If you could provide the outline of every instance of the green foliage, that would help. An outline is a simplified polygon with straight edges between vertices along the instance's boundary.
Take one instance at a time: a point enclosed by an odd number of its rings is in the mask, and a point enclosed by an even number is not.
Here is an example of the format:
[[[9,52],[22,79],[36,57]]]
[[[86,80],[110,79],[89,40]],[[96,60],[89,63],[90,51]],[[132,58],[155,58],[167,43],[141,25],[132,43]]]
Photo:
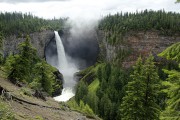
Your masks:
[[[154,30],[158,30],[164,35],[172,35],[175,33],[180,31],[180,26],[179,28],[180,20],[180,14],[178,13],[166,12],[163,10],[155,11],[149,10],[151,11],[145,10],[144,11],[133,13],[118,13],[114,15],[109,15],[105,17],[100,21],[99,25],[99,29],[105,31],[106,33],[106,38],[109,43],[114,45],[117,43],[121,43],[123,42],[123,38],[126,33],[130,31],[141,31]]]
[[[100,80],[102,80],[102,72],[101,67],[98,67],[97,74],[97,78]]]
[[[98,107],[99,99],[96,94],[97,93],[89,92],[88,93],[86,97],[86,101],[85,99],[86,105],[87,103],[90,107],[94,112],[94,113],[98,114],[99,110],[98,112]]]
[[[9,76],[9,75],[14,73],[12,72],[17,70],[13,68],[16,68],[16,58],[20,57],[18,56],[20,55],[15,55],[15,56],[11,54],[6,58],[5,66],[4,64],[5,68],[4,66],[6,73],[6,75]],[[15,76],[14,78],[16,79]]]
[[[123,104],[122,102],[120,109],[121,107],[122,119],[126,120],[129,119],[139,120],[143,120],[145,115],[143,107],[144,92],[143,94],[145,87],[144,89],[145,83],[142,81],[144,80],[143,71],[143,65],[142,60],[140,57],[137,61],[135,67],[134,65],[134,70],[130,77],[131,77],[131,81],[129,82],[128,83],[126,92],[126,96],[124,97],[123,98]]]
[[[125,85],[128,78],[124,72],[120,69],[111,65],[110,63],[104,64],[106,63],[101,63],[103,64],[98,64],[95,66],[82,71],[83,75],[86,76],[91,73],[95,74],[95,78],[90,78],[94,80],[89,84],[88,88],[88,92],[83,95],[80,97],[78,98],[81,100],[85,103],[89,105],[89,106],[93,111],[93,112],[97,114],[105,120],[110,119],[114,120],[119,118],[118,117],[117,115],[118,113],[118,106],[120,105],[123,95],[124,97],[124,93],[123,86]],[[76,95],[75,98],[77,96],[77,92],[76,91]],[[81,80],[85,80],[83,76],[83,79]]]
[[[129,54],[130,56],[131,50],[129,49],[119,49],[119,50],[116,57],[114,62],[118,65],[121,65],[124,59],[125,60],[126,59]]]
[[[178,70],[169,70],[165,69],[163,70],[167,75],[168,73],[168,78],[165,80],[168,80],[162,83],[166,86],[166,89],[164,90],[168,95],[167,106],[165,110],[165,111],[162,112],[162,116],[161,119],[164,120],[178,120],[180,115],[180,71]],[[180,67],[180,51],[179,53],[180,47],[180,43],[178,42],[169,47],[160,54],[158,55],[165,57],[170,60],[175,60],[178,64],[179,62],[179,69]]]
[[[159,78],[156,72],[155,67],[153,62],[153,58],[151,55],[146,61],[143,65],[142,60],[140,57],[138,60],[135,66],[134,65],[134,70],[132,74],[130,75],[131,77],[131,81],[129,82],[128,83],[125,97],[123,97],[123,102],[121,105],[122,120],[132,119],[137,120],[142,120],[147,119],[145,120],[159,119],[160,108],[159,107],[156,102],[156,99],[158,91],[158,86]]]
[[[153,60],[154,59],[152,55],[150,55],[150,56],[145,62],[144,67],[143,71],[144,69],[145,85],[146,83],[145,92],[144,106],[145,110],[145,118],[150,119],[159,119],[160,109],[161,108],[157,105],[156,100],[156,99],[158,95],[159,87],[160,83],[158,74],[157,74],[155,66]]]
[[[14,12],[12,13],[7,12],[3,13],[0,13],[0,32],[4,33],[4,36],[12,35],[16,35],[17,37],[21,37],[25,35],[23,34],[28,34],[39,31],[47,30],[51,29],[54,30],[61,29],[63,27],[64,23],[67,19],[68,18],[63,18],[57,19],[47,20],[40,18],[36,17],[29,13],[28,15],[26,12],[26,14]]]
[[[92,110],[87,103],[86,105],[81,99],[78,105],[77,102],[73,99],[71,99],[71,100],[67,102],[67,103],[72,110],[76,110],[80,112],[85,114],[86,115],[91,116],[95,116],[94,112]]]
[[[3,48],[3,44],[4,36],[2,32],[0,30],[0,50],[4,49]]]
[[[161,53],[160,52],[159,56],[164,57],[169,60],[174,60],[178,62],[180,62],[180,42],[178,42],[174,44],[166,49]]]
[[[168,89],[170,90],[167,91],[169,98],[167,102],[167,106],[165,111],[162,113],[163,119],[167,120],[172,119],[179,119],[180,113],[180,72],[175,70],[170,70],[172,71],[166,70],[163,71],[168,74],[168,76],[167,81],[168,81],[166,85],[168,85]]]
[[[54,73],[56,70],[55,68],[47,64],[45,60],[41,60],[37,55],[37,53],[36,49],[32,47],[29,37],[27,35],[26,41],[22,42],[19,46],[19,54],[13,55],[10,54],[7,58],[5,64],[6,73],[8,77],[13,83],[22,82],[29,84],[31,88],[36,89],[34,90],[44,91],[50,94],[57,89],[59,89],[56,84],[56,79]]]
[[[21,87],[21,91],[23,95],[32,96],[32,95],[31,91],[27,88],[23,87],[22,89]]]
[[[13,114],[10,109],[10,107],[3,102],[2,101],[0,98],[0,120],[14,120],[15,119]]]
[[[36,87],[34,88],[37,89],[43,88],[43,90],[50,94],[52,94],[53,90],[53,86],[55,78],[55,77],[52,71],[55,71],[53,67],[47,64],[45,60],[41,60],[41,62],[39,62],[35,65],[34,70],[34,72],[33,72],[35,76],[35,77],[33,81],[33,82],[35,82],[36,83],[32,83],[36,85],[32,87]],[[40,85],[41,87],[38,86]]]
[[[79,104],[80,104],[80,100],[85,100],[86,98],[86,96],[88,92],[88,86],[86,82],[85,84],[85,82],[81,80],[78,84],[77,87],[75,97],[76,102]]]
[[[33,75],[32,68],[33,68],[35,63],[36,63],[38,59],[37,54],[35,48],[34,49],[30,43],[30,40],[28,36],[26,38],[26,41],[21,43],[19,46],[19,54],[14,56],[10,55],[10,57],[8,57],[6,61],[7,61],[5,65],[7,65],[6,67],[8,72],[9,72],[8,78],[16,82],[17,81],[21,81],[30,83],[31,81],[32,83],[32,73]]]
[[[104,94],[102,98],[100,100],[99,105],[99,109],[100,111],[99,112],[101,116],[102,116],[104,120],[111,120],[109,119],[114,118],[114,116],[111,116],[111,110],[112,104],[110,99],[109,98],[107,94]]]
[[[37,116],[36,115],[35,120],[44,120],[43,117],[39,116]]]
[[[0,64],[1,66],[4,62],[3,54],[1,52],[0,54]]]
[[[96,92],[99,86],[99,81],[100,80],[96,79],[88,86],[88,91],[93,93]]]

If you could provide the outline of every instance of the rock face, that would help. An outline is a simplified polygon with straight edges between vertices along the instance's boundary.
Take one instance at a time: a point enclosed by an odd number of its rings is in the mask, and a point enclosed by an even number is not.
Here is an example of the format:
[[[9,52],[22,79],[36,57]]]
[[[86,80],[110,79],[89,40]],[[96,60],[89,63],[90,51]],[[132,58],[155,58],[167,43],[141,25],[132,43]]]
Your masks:
[[[30,34],[30,36],[31,42],[34,48],[35,47],[37,49],[37,53],[39,57],[43,58],[44,56],[44,50],[46,45],[54,36],[54,32],[50,30],[45,30],[47,31],[37,32]],[[18,37],[14,35],[7,37],[4,41],[4,46],[3,44],[4,49],[3,54],[4,52],[4,56],[6,56],[11,53],[15,54],[18,53],[18,47],[19,43],[23,42],[24,40],[25,42],[25,37]]]
[[[139,55],[145,56],[145,57],[149,55],[151,52],[153,55],[157,55],[158,54],[174,43],[179,42],[180,40],[180,33],[178,33],[173,36],[168,36],[160,35],[160,32],[158,31],[149,31],[145,32],[139,31],[141,32],[135,32],[133,31],[129,32],[124,36],[123,41],[118,44],[114,45],[112,45],[108,44],[108,43],[105,36],[106,36],[106,33],[102,31],[97,31],[98,41],[100,45],[100,52],[103,57],[106,61],[110,62],[115,60],[118,54],[119,50],[123,50],[122,49],[131,51],[130,55],[123,61],[123,66],[126,68],[128,68],[134,64],[137,59]]]
[[[72,34],[70,29],[65,29],[58,31],[58,32],[61,38],[66,54],[66,56],[70,62],[73,62],[79,69],[83,69],[94,64],[97,60],[97,58],[99,51],[99,47],[97,42],[96,33],[94,30],[90,31],[83,32],[82,34]],[[46,48],[45,50],[46,58],[47,62],[54,66],[57,66],[57,59],[58,59],[57,55],[57,51],[56,42],[55,38],[52,38],[50,42],[48,43]]]

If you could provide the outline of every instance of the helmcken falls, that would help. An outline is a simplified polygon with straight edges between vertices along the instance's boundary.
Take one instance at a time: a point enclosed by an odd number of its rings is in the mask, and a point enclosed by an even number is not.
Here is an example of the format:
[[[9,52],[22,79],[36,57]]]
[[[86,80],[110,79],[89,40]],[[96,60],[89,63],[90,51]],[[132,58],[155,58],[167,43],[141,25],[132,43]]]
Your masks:
[[[76,82],[74,78],[74,73],[78,71],[77,67],[72,63],[69,63],[67,60],[66,54],[64,48],[63,44],[59,35],[57,31],[54,31],[55,34],[55,38],[57,47],[58,61],[58,65],[56,66],[57,68],[63,75],[64,80],[63,81],[63,87],[62,94],[59,96],[53,98],[57,101],[64,101],[64,102],[68,100],[74,96],[75,94],[74,88],[76,84]]]

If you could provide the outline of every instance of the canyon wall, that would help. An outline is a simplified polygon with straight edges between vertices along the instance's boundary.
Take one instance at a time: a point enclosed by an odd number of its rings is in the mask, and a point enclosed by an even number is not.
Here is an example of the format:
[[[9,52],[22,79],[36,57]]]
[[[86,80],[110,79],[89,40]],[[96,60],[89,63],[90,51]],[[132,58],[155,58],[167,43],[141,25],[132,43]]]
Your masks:
[[[106,37],[105,38],[106,34],[104,31],[98,31],[97,34],[97,39],[99,43],[101,56],[108,62],[112,62],[113,61],[117,58],[118,54],[119,51],[123,49],[123,50],[130,51],[130,54],[124,59],[122,63],[123,67],[128,68],[134,64],[137,59],[140,55],[145,57],[149,55],[151,53],[155,56],[160,53],[172,44],[180,41],[180,33],[177,33],[172,36],[170,36],[160,35],[160,32],[158,31],[148,31],[144,32],[140,31],[139,32],[131,31],[127,33],[126,34],[123,38],[123,40],[117,44],[112,45],[108,43]]]
[[[32,45],[37,49],[37,53],[39,57],[43,58],[45,56],[45,52],[44,52],[46,44],[54,37],[54,32],[51,30],[45,30],[47,31],[36,32],[29,35],[31,40]],[[26,36],[18,37],[14,35],[10,35],[12,36],[6,37],[6,39],[4,41],[3,46],[3,50],[4,56],[6,56],[11,53],[14,54],[18,53],[18,47],[19,43],[23,42],[24,40],[25,42]]]

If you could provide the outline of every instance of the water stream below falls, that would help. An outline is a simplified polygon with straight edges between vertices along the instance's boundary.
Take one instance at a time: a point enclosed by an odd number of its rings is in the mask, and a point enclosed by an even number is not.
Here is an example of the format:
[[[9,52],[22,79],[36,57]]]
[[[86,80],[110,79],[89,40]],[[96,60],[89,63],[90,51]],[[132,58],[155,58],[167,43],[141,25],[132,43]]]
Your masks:
[[[65,101],[63,102],[67,101],[75,95],[75,91],[74,88],[76,84],[76,80],[74,78],[74,73],[78,71],[77,67],[73,64],[73,60],[70,61],[72,62],[68,62],[66,54],[64,48],[63,44],[59,35],[57,31],[54,31],[55,35],[55,38],[57,47],[58,61],[58,65],[56,66],[58,70],[62,73],[64,79],[63,82],[63,87],[62,94],[59,96],[53,98],[57,101]]]

